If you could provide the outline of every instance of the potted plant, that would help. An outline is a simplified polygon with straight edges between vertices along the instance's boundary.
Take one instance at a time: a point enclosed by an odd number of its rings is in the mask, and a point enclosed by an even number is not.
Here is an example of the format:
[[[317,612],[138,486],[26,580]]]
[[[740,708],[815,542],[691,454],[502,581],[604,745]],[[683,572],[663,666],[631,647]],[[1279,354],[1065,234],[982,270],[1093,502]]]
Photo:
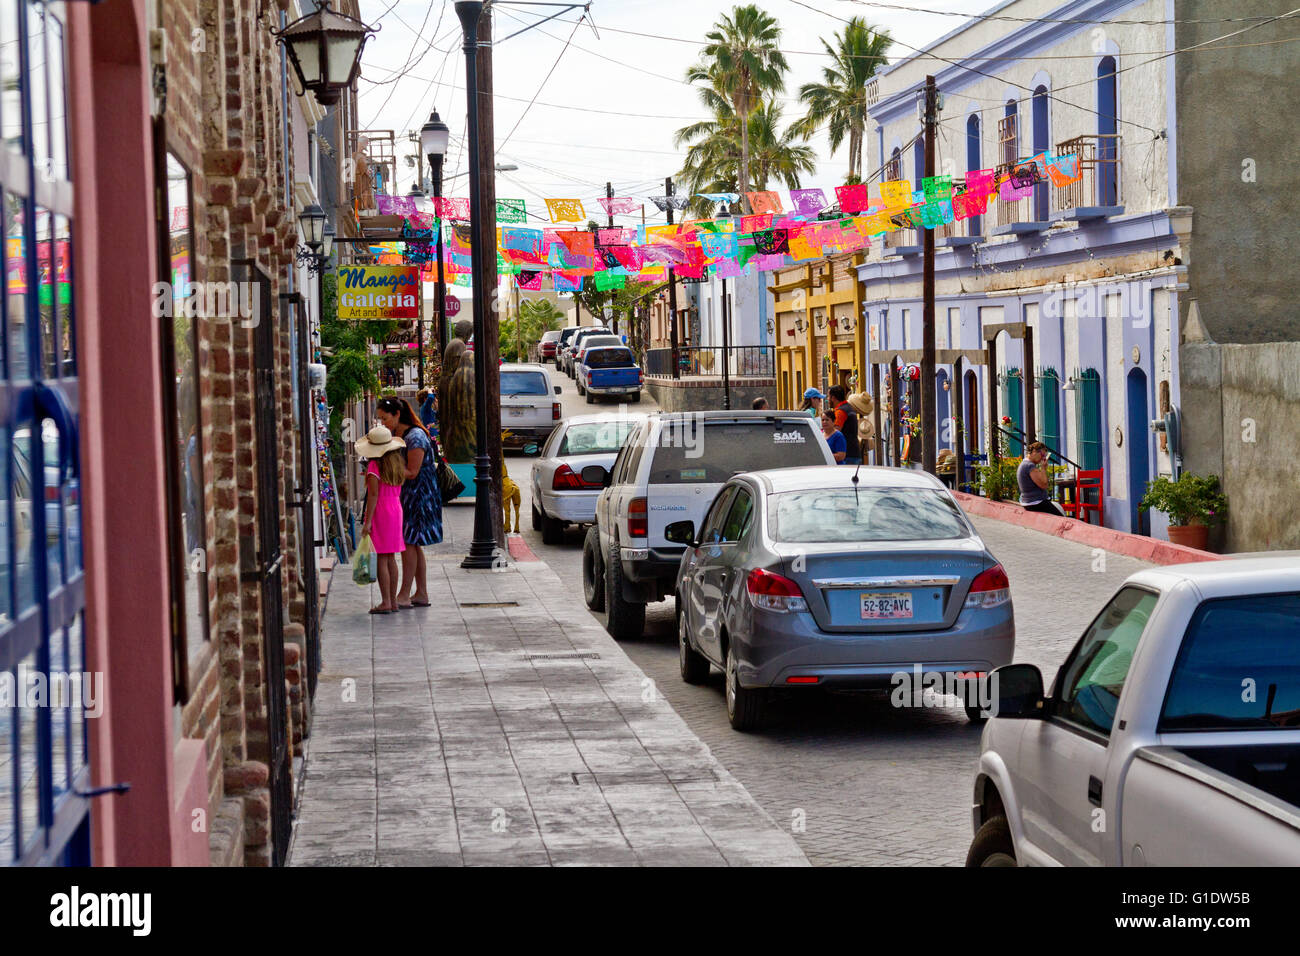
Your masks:
[[[1149,483],[1139,506],[1142,511],[1153,509],[1165,513],[1169,519],[1169,539],[1172,543],[1184,545],[1202,550],[1206,549],[1209,525],[1222,521],[1227,509],[1226,498],[1221,491],[1219,478],[1215,476],[1199,476],[1185,472],[1175,481],[1161,475]]]

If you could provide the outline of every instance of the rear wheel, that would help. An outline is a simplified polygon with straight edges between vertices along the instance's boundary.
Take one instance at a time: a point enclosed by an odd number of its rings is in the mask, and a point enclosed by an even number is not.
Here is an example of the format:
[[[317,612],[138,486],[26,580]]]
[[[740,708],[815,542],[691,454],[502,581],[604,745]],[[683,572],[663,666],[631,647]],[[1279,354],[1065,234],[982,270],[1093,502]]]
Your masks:
[[[761,726],[766,693],[763,689],[747,689],[739,685],[735,647],[728,644],[726,663],[726,675],[725,691],[728,719],[733,729],[744,732],[756,730]]]
[[[575,381],[576,386],[576,390],[579,395],[585,394],[581,379],[577,378]]]
[[[704,684],[708,677],[710,668],[709,661],[691,647],[688,625],[680,594],[677,599],[677,612],[680,674],[684,682],[694,685]]]
[[[594,611],[603,611],[605,607],[605,589],[604,570],[599,540],[598,528],[593,524],[588,530],[584,541],[582,566],[584,599],[588,608]]]
[[[633,403],[640,403],[641,399],[641,391],[637,391],[632,394],[631,401]]]
[[[966,861],[966,867],[1013,867],[1018,866],[1009,825],[1004,815],[998,815],[990,818],[981,825],[972,842]]]
[[[594,395],[589,391],[584,392],[586,396],[586,400],[588,404],[595,404],[596,400]]]
[[[618,545],[612,545],[605,556],[605,600],[607,617],[606,630],[617,640],[628,640],[641,637],[644,631],[646,610],[646,604],[627,600],[623,593],[624,579]]]
[[[557,545],[563,543],[564,536],[563,531],[565,523],[561,520],[551,518],[543,513],[541,530],[543,543],[549,545]]]
[[[535,531],[541,531],[543,527],[541,514],[535,505],[531,508],[532,524],[532,529]]]

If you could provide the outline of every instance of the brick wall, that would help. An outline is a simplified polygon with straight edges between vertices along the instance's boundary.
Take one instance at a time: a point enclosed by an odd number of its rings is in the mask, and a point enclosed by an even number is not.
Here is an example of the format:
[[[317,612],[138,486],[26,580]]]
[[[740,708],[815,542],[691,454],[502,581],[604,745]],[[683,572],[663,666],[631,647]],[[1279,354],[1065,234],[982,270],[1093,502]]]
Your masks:
[[[292,506],[300,462],[290,380],[293,311],[280,302],[295,264],[296,221],[282,160],[289,153],[281,95],[280,52],[268,30],[278,21],[275,10],[253,0],[171,0],[159,6],[168,41],[166,130],[168,145],[193,173],[194,281],[227,282],[237,278],[231,259],[253,259],[271,278],[271,311],[258,319],[272,324],[275,408],[271,417],[277,430],[276,486],[258,488],[254,390],[254,328],[245,328],[236,316],[203,316],[197,323],[208,574],[209,645],[192,659],[191,696],[182,711],[182,734],[206,742],[212,863],[223,865],[266,865],[270,859],[266,669],[261,583],[240,573],[256,566],[258,510],[267,495],[278,499],[284,624],[302,620],[304,605],[298,555],[298,513]],[[303,673],[293,667],[294,693],[286,688],[291,754],[304,730]]]

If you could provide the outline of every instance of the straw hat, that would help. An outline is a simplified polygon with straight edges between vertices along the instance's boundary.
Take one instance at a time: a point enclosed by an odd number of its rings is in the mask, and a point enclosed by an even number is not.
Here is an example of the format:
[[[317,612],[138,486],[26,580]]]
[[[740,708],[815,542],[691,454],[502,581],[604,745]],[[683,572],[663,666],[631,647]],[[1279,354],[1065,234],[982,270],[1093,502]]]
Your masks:
[[[376,425],[368,432],[366,436],[356,442],[356,448],[359,455],[365,458],[378,458],[392,450],[406,448],[406,443],[402,438],[394,437],[389,429],[382,425]]]

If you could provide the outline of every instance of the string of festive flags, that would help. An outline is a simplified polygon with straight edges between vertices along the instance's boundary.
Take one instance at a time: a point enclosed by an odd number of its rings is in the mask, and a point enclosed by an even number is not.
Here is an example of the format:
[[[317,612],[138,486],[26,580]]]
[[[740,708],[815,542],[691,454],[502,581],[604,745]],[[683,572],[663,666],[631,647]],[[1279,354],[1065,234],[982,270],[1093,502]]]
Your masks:
[[[628,281],[651,281],[666,277],[668,269],[687,281],[738,276],[755,267],[765,271],[829,255],[867,249],[873,238],[898,229],[930,229],[985,213],[992,195],[1011,202],[1030,196],[1037,185],[1048,181],[1059,188],[1082,179],[1078,154],[1052,155],[1042,153],[1007,168],[969,171],[959,182],[950,176],[924,178],[915,189],[909,179],[880,182],[878,196],[870,195],[866,183],[834,187],[837,218],[824,218],[832,204],[821,188],[789,189],[789,209],[775,190],[746,192],[752,214],[727,218],[689,219],[677,224],[585,229],[571,224],[587,222],[587,212],[580,198],[544,199],[552,227],[527,226],[528,209],[523,199],[497,199],[497,274],[512,275],[521,290],[541,290],[546,276],[556,291],[579,291],[588,276],[601,291],[623,287]],[[436,263],[439,231],[444,241],[444,272],[452,284],[469,285],[471,230],[468,198],[390,197],[376,196],[379,214],[402,216],[401,241],[371,246],[380,264],[420,264],[431,271]],[[625,214],[641,207],[633,197],[603,197],[597,200],[607,215]],[[691,196],[649,196],[661,210],[686,208]],[[699,193],[701,198],[720,204],[738,205],[738,193]]]

